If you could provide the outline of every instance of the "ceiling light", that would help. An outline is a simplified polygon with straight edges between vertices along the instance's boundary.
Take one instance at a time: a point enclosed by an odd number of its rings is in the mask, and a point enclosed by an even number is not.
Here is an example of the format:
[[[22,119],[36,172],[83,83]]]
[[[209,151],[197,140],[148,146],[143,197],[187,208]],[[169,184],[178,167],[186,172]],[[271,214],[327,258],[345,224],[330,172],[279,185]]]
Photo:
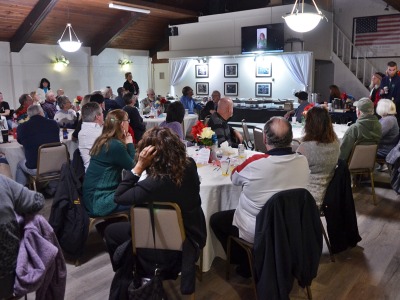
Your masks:
[[[285,21],[289,28],[297,32],[307,32],[313,30],[319,23],[321,19],[326,18],[318,8],[314,0],[312,1],[316,9],[317,13],[304,13],[304,0],[301,0],[301,12],[298,11],[297,7],[300,3],[298,4],[299,0],[296,0],[290,15],[282,17]]]
[[[58,41],[58,43],[63,50],[69,52],[75,52],[80,49],[82,43],[80,42],[73,29],[70,23],[67,23],[66,27],[61,37]],[[68,28],[68,32],[69,40],[68,38],[64,40],[63,39],[65,33]],[[75,38],[75,40],[73,40],[73,35]]]
[[[144,9],[128,6],[115,4],[113,3],[109,3],[109,8],[118,9],[123,10],[136,12],[140,13],[149,14],[150,12],[150,10]]]

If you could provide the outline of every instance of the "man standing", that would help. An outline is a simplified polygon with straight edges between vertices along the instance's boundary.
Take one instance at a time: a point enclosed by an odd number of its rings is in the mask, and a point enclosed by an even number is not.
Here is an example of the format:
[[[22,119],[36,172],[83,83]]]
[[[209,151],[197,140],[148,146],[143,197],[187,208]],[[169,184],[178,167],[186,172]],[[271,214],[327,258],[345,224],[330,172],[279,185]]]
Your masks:
[[[347,161],[351,153],[353,147],[356,142],[368,142],[379,143],[381,136],[382,132],[381,125],[378,120],[374,113],[374,106],[372,101],[368,98],[362,98],[358,101],[354,102],[353,106],[356,106],[356,111],[357,119],[356,123],[350,126],[345,133],[341,143],[340,149],[340,153],[339,158]]]
[[[90,161],[90,157],[89,153],[96,139],[101,135],[104,123],[104,119],[102,109],[98,103],[94,102],[89,102],[83,106],[81,110],[82,116],[82,126],[79,132],[78,137],[80,154],[82,158],[86,171]]]
[[[229,119],[233,116],[233,101],[229,98],[220,98],[217,111],[212,114],[209,120],[208,125],[214,131],[217,136],[219,145],[226,141],[232,147],[237,148],[239,144],[243,142],[243,138],[241,134],[230,126],[228,124]]]
[[[227,239],[230,234],[241,238],[251,243],[255,242],[254,240],[256,217],[267,201],[276,193],[285,190],[299,188],[306,188],[309,181],[309,175],[310,173],[306,157],[292,151],[291,144],[293,135],[291,124],[284,117],[273,117],[264,125],[264,139],[268,152],[265,154],[256,154],[249,158],[243,163],[233,170],[231,177],[232,183],[242,187],[242,191],[239,198],[239,202],[236,210],[229,210],[216,213],[211,217],[210,222],[212,229],[226,251]],[[249,274],[246,254],[242,255],[241,250],[232,248],[232,260],[240,265],[237,272],[245,277]]]
[[[398,74],[398,70],[397,63],[393,61],[389,61],[387,65],[386,76],[382,78],[380,86],[380,98],[390,99],[395,102],[396,106],[396,111],[398,112],[397,117],[398,122],[400,125],[400,118],[399,114],[400,110],[400,77]]]
[[[49,120],[44,117],[43,109],[38,105],[30,105],[27,112],[30,119],[17,127],[17,141],[23,146],[26,158],[18,163],[16,173],[16,181],[23,185],[27,185],[27,175],[36,175],[37,164],[38,150],[41,145],[48,143],[60,142],[59,132],[60,132],[58,125],[54,120]]]
[[[47,92],[45,97],[46,97],[45,101],[42,105],[43,110],[45,113],[48,119],[54,119],[55,114],[57,111],[56,102],[56,98],[54,92],[52,92],[51,90]]]

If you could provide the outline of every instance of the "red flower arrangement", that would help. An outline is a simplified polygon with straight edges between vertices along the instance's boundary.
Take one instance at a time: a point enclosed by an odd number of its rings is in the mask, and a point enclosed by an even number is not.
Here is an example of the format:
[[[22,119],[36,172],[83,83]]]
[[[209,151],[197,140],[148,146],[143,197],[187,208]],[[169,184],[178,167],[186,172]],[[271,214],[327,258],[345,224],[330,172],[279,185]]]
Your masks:
[[[302,116],[306,116],[307,112],[312,108],[314,107],[314,103],[310,103],[312,104],[308,104],[304,109],[302,114],[304,115]]]
[[[341,99],[344,100],[346,100],[348,97],[346,93],[344,91],[341,95]]]
[[[83,99],[83,97],[82,96],[78,96],[74,99],[74,103],[79,105]]]
[[[203,128],[207,127],[200,121],[197,121],[195,125],[192,128],[191,133],[194,139],[194,141],[198,143],[200,140],[200,136],[202,132]]]
[[[162,97],[160,100],[160,102],[162,105],[166,103],[167,101],[165,97]]]

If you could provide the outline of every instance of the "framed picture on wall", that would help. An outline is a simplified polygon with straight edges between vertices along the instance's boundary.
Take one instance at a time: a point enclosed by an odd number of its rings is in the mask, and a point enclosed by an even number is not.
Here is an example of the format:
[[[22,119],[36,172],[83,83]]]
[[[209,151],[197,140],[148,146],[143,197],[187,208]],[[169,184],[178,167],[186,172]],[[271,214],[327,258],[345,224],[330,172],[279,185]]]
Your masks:
[[[256,64],[256,77],[271,77],[272,75],[272,64],[271,62],[261,61],[257,61]]]
[[[208,64],[204,64],[200,65],[195,65],[195,77],[198,78],[208,78],[209,76],[209,71]]]
[[[255,96],[258,97],[271,97],[272,95],[272,83],[262,82],[259,82],[255,83]]]
[[[207,82],[196,82],[196,94],[199,95],[209,95],[209,83]]]
[[[224,64],[224,77],[227,78],[231,78],[238,77],[238,64]]]
[[[238,94],[238,82],[225,82],[224,85],[224,92],[225,96],[237,96]]]

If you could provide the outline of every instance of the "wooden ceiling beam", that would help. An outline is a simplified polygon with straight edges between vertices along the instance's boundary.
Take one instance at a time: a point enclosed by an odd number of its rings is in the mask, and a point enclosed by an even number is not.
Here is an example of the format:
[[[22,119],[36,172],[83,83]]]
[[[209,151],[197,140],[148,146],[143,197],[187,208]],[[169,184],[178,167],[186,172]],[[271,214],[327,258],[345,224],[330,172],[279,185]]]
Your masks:
[[[36,4],[20,26],[15,33],[10,42],[10,46],[11,52],[19,52],[24,46],[37,28],[50,12],[59,0],[40,0]]]
[[[110,45],[112,41],[116,38],[124,31],[131,26],[131,25],[142,17],[142,14],[131,12],[132,13],[125,12],[127,13],[122,13],[114,20],[118,20],[112,24],[114,24],[113,27],[101,30],[98,34],[99,38],[96,38],[94,43],[91,47],[91,55],[98,55]],[[134,38],[139,38],[137,37],[131,37]]]
[[[177,16],[181,18],[182,16],[193,17],[198,16],[197,12],[172,6],[165,5],[153,2],[144,1],[140,0],[133,0],[127,1],[129,0],[123,1],[111,1],[116,4],[123,5],[131,7],[134,7],[151,10],[151,14],[157,15],[155,14],[165,14],[165,12],[168,12],[171,16],[172,17]]]

